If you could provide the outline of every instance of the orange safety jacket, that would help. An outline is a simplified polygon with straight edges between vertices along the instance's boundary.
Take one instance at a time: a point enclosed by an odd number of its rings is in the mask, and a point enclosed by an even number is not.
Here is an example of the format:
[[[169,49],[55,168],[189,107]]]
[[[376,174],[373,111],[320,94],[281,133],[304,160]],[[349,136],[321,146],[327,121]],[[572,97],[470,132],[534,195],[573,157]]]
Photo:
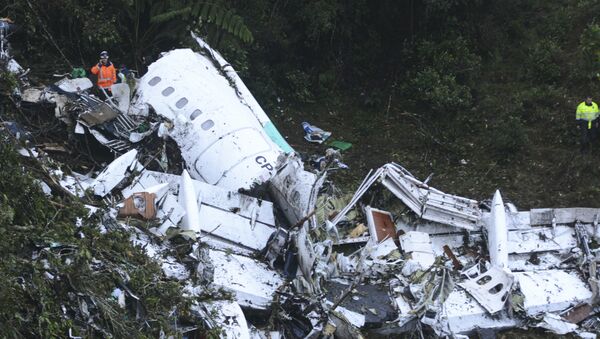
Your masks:
[[[116,71],[111,61],[106,65],[94,65],[91,69],[91,73],[98,75],[97,85],[102,88],[110,88],[116,81]]]

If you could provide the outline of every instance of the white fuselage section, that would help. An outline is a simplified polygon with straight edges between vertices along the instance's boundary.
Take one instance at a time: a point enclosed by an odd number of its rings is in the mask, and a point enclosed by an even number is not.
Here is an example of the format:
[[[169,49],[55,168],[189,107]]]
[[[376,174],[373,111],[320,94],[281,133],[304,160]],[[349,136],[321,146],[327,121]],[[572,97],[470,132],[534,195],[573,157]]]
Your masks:
[[[141,78],[137,92],[136,105],[145,104],[150,105],[158,114],[173,122],[167,133],[179,146],[189,172],[192,177],[215,185],[234,190],[251,187],[255,183],[264,183],[275,173],[276,160],[285,152],[266,134],[265,126],[272,125],[262,110],[257,113],[256,108],[249,105],[236,87],[231,84],[222,71],[215,67],[216,62],[213,58],[194,52],[190,49],[172,50],[150,66],[147,74]]]

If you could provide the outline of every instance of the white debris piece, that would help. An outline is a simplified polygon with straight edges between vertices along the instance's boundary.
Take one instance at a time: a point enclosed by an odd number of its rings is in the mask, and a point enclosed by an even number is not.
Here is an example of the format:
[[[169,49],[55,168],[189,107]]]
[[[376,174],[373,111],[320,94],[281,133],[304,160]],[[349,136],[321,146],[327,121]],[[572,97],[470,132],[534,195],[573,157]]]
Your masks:
[[[568,333],[573,332],[577,330],[578,326],[575,324],[570,323],[563,319],[559,316],[555,314],[550,313],[546,313],[543,318],[541,322],[536,325],[536,327],[544,328],[551,331],[556,334],[560,335],[564,335]]]
[[[223,210],[232,212],[247,219],[249,224],[253,218],[258,222],[274,227],[276,227],[273,210],[274,206],[271,202],[254,198],[237,192],[237,190],[233,191],[197,180],[191,179],[196,192],[202,192],[201,207],[201,212],[204,206],[209,206]],[[179,190],[180,176],[152,171],[145,170],[134,181],[134,185],[123,190],[124,196],[139,191],[144,191],[151,187],[161,183],[168,183],[170,192],[176,196]]]
[[[519,272],[513,273],[525,298],[524,303],[524,308],[529,316],[534,316],[541,313],[560,311],[572,306],[586,301],[593,295],[585,282],[580,278],[576,272],[568,272],[560,270],[549,270],[547,271]]]
[[[189,278],[189,273],[185,266],[177,261],[174,257],[168,256],[162,263],[162,269],[166,277],[178,280],[183,281]]]
[[[248,324],[240,306],[237,302],[228,300],[218,300],[204,303],[212,320],[218,324],[222,332],[221,333],[220,338],[227,339],[249,339],[251,338]]]
[[[199,201],[200,199],[194,188],[192,181],[187,171],[185,169],[181,175],[181,179],[179,191],[178,200],[180,204],[184,209],[186,213],[183,218],[182,227],[183,230],[190,230],[194,232],[200,232],[200,227],[201,221],[199,213]]]
[[[35,181],[39,186],[42,190],[43,193],[47,196],[51,196],[52,194],[52,190],[48,184],[43,181],[36,179]]]
[[[576,239],[574,228],[570,226],[557,225],[556,227],[533,227],[529,229],[516,230],[508,232],[508,251],[510,254],[515,253],[528,253],[539,252],[556,251],[565,252],[577,246],[577,237]]]
[[[365,315],[349,310],[348,309],[341,306],[335,307],[335,311],[340,313],[354,326],[358,328],[360,328],[364,326],[366,319]],[[333,305],[333,302],[327,301],[326,302],[329,306]]]
[[[94,190],[94,194],[103,197],[106,195],[126,177],[128,171],[138,170],[139,171],[143,169],[142,165],[137,160],[137,150],[133,149],[116,159],[101,172],[90,186]]]
[[[429,234],[422,232],[411,231],[404,234],[399,237],[400,244],[400,248],[422,267],[420,269],[428,269],[435,261],[435,256],[430,239]]]
[[[487,226],[489,239],[488,243],[488,247],[490,255],[490,261],[492,265],[502,268],[508,267],[508,231],[506,221],[506,215],[503,201],[499,191],[497,190],[494,195],[492,202],[490,222]]]
[[[116,299],[118,303],[121,308],[125,308],[126,306],[125,296],[125,292],[118,288],[115,288],[112,293],[111,295]]]
[[[177,227],[179,223],[185,214],[185,210],[183,208],[178,202],[176,196],[171,194],[167,194],[164,200],[157,211],[157,218],[161,221],[161,225],[156,229],[151,229],[155,234],[161,237],[167,235],[167,230],[172,227]]]
[[[398,249],[398,246],[397,246],[392,238],[387,238],[386,240],[378,244],[374,244],[371,250],[370,254],[371,258],[375,259],[379,259],[384,257],[388,255],[393,251]]]
[[[497,266],[491,266],[486,272],[480,272],[477,264],[469,269],[463,271],[461,275],[466,279],[458,285],[465,289],[472,296],[491,314],[498,312],[503,309],[508,298],[514,281],[514,277],[508,269],[503,269]]]
[[[522,321],[517,318],[509,318],[504,311],[493,317],[490,317],[487,311],[482,307],[463,290],[454,290],[444,303],[442,308],[443,316],[441,317],[442,327],[447,328],[447,334],[458,333],[465,333],[477,328],[484,329],[490,328],[493,329],[500,329],[518,326]]]
[[[81,197],[85,196],[85,191],[94,183],[93,179],[87,176],[74,172],[72,172],[71,175],[62,175],[59,180],[60,185],[74,195]]]
[[[75,93],[84,91],[89,89],[93,87],[91,80],[86,77],[82,78],[77,78],[73,79],[65,78],[55,83],[60,89],[66,92],[71,93]]]
[[[126,114],[128,113],[130,105],[130,86],[126,83],[117,83],[111,86],[111,90],[113,95],[113,99],[117,102],[117,108],[121,113]]]
[[[221,251],[209,250],[210,257],[214,266],[214,285],[224,288],[231,291],[235,294],[236,301],[243,307],[247,307],[257,309],[266,309],[272,302],[275,292],[283,283],[282,277],[263,263],[250,258],[238,255],[225,253]]]

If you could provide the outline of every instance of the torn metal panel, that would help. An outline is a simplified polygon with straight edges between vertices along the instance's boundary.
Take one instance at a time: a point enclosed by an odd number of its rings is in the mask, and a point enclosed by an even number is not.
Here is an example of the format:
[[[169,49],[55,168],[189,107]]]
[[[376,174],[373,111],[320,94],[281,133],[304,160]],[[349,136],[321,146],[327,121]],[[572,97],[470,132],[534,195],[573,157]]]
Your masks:
[[[160,235],[165,235],[169,227],[177,227],[180,220],[185,220],[185,213],[186,209],[176,202],[175,196],[178,195],[180,201],[187,188],[192,188],[194,192],[201,192],[202,199],[195,198],[198,194],[192,194],[187,201],[192,202],[198,211],[197,220],[199,225],[197,231],[202,231],[202,238],[207,237],[218,244],[218,248],[232,248],[241,246],[241,252],[262,250],[266,245],[271,234],[277,231],[274,218],[272,203],[247,196],[195,180],[188,180],[184,190],[179,184],[182,177],[174,175],[149,171],[145,171],[133,181],[133,185],[123,190],[124,196],[136,191],[155,187],[160,183],[168,184],[170,193],[165,200],[159,207],[158,217],[163,223],[155,232]]]
[[[162,237],[166,235],[169,228],[177,227],[179,223],[182,219],[185,214],[185,210],[179,203],[176,196],[171,194],[167,194],[160,204],[157,213],[157,217],[160,221],[160,226],[156,229],[151,229],[155,234]]]
[[[433,251],[430,239],[427,233],[411,231],[399,236],[400,248],[412,258],[416,262],[420,265],[423,270],[427,269],[432,266],[435,261],[435,255]]]
[[[568,333],[576,331],[578,327],[577,325],[570,323],[566,321],[559,316],[551,313],[546,313],[543,317],[542,321],[535,326],[540,327],[551,331],[556,334],[561,335],[565,335]]]
[[[544,209],[531,209],[530,223],[532,226],[541,225],[571,224],[577,221],[584,223],[592,223],[597,222],[600,215],[600,209],[594,208],[557,208],[555,209],[548,208]]]
[[[524,303],[524,308],[529,316],[533,316],[542,313],[560,311],[572,306],[586,301],[593,295],[587,284],[580,278],[576,272],[568,272],[560,270],[549,270],[547,271],[519,272],[512,272],[515,277],[525,298]]]
[[[245,247],[251,249],[259,251],[265,247],[271,234],[278,230],[263,223],[256,222],[253,227],[247,219],[228,211],[226,211],[209,206],[202,206],[199,213],[200,225],[202,232],[224,239],[228,241]]]
[[[502,268],[506,268],[508,265],[508,231],[506,223],[506,215],[503,201],[499,191],[497,190],[493,196],[491,209],[490,222],[487,226],[488,234],[488,248],[490,257],[490,261],[492,265]]]
[[[60,175],[58,179],[61,186],[71,193],[76,196],[81,197],[85,196],[86,190],[94,183],[94,179],[93,179],[88,176],[84,175],[74,172],[72,172],[71,175]]]
[[[276,290],[282,285],[284,281],[278,273],[272,270],[265,264],[254,259],[238,255],[213,250],[209,250],[209,254],[214,266],[214,284],[234,293],[236,300],[241,306],[256,309],[265,309],[271,304]]]
[[[491,314],[501,311],[506,303],[514,281],[514,277],[509,271],[494,265],[485,272],[480,272],[478,264],[466,270],[460,274],[466,279],[458,285],[465,289],[473,297]]]
[[[387,238],[391,238],[397,241],[398,237],[396,233],[396,228],[394,223],[392,217],[391,213],[368,206],[364,208],[370,235],[373,240],[379,242],[383,241]]]
[[[449,335],[455,333],[467,333],[476,329],[498,329],[509,328],[519,326],[523,321],[516,317],[509,317],[505,312],[501,312],[493,317],[489,315],[487,311],[468,295],[466,291],[459,289],[452,292],[444,303],[440,317],[440,326],[441,332]]]
[[[199,207],[201,198],[194,188],[194,186],[188,173],[185,169],[181,175],[181,179],[179,187],[178,201],[182,206],[186,212],[182,221],[182,230],[189,230],[198,233],[201,229],[201,221],[199,213]]]
[[[535,253],[513,254],[509,255],[509,264],[508,268],[513,272],[520,271],[529,271],[563,269],[572,269],[576,268],[576,257],[569,255],[563,256],[552,253],[546,253]]]
[[[250,339],[251,337],[249,327],[244,314],[238,303],[234,301],[226,300],[207,301],[201,305],[205,308],[206,312],[200,312],[204,321],[208,321],[210,319],[211,324],[209,325],[210,329],[217,328],[221,330],[220,338],[227,339]]]
[[[130,104],[130,86],[126,83],[117,83],[112,85],[111,90],[112,90],[113,98],[116,102],[116,108],[123,114],[127,114],[129,110]]]
[[[272,226],[223,208],[208,205],[203,196],[202,202],[196,202],[196,208],[198,212],[197,219],[199,227],[197,231],[202,233],[201,239],[208,237],[218,243],[220,248],[229,248],[241,246],[243,251],[260,251],[265,247],[271,234],[278,229]],[[186,209],[179,202],[175,194],[167,194],[164,200],[159,203],[157,217],[162,224],[154,232],[160,236],[165,236],[169,228],[178,226],[181,221],[185,219]],[[151,185],[157,182],[151,175],[134,185],[135,189],[129,188],[126,193],[137,190],[146,184]],[[247,201],[254,198],[246,197],[242,201]],[[203,182],[201,186],[191,185],[197,187],[205,187]],[[225,196],[232,192],[224,191]]]
[[[316,196],[322,184],[325,177],[323,175],[319,178],[313,173],[304,171],[302,162],[298,159],[294,157],[289,157],[277,167],[277,173],[272,177],[269,183],[269,190],[289,221],[292,225],[297,223],[303,218],[307,217],[315,207],[316,201]]]
[[[273,203],[265,200],[261,200],[233,191],[217,186],[211,185],[198,180],[192,180],[194,188],[197,192],[202,192],[202,206],[210,206],[225,211],[229,211],[247,219],[248,224],[252,224],[253,220],[276,228],[273,210]],[[139,191],[143,191],[159,183],[168,183],[169,187],[169,191],[173,194],[177,194],[179,189],[180,176],[152,171],[145,170],[139,176],[134,179],[132,186],[123,190],[123,195],[126,196],[132,192]]]
[[[400,199],[414,212],[419,216],[424,219],[442,223],[471,230],[475,229],[479,224],[481,217],[481,213],[477,201],[444,193],[432,188],[413,177],[410,173],[400,166],[395,164],[387,164],[383,166],[386,170],[382,173],[381,180],[382,184],[386,187]]]
[[[79,115],[79,119],[83,121],[87,127],[92,127],[114,119],[120,114],[120,113],[107,104],[103,102],[97,102],[96,104],[90,107],[90,109],[83,112]]]
[[[78,78],[72,79],[68,78],[64,78],[56,82],[55,85],[61,90],[68,93],[77,93],[91,89],[93,85],[90,79],[86,77],[82,78]]]
[[[127,177],[128,172],[131,172],[135,170],[140,171],[144,168],[142,166],[137,160],[137,150],[134,149],[124,154],[116,159],[110,164],[98,175],[90,186],[94,190],[94,194],[103,197],[109,193],[115,187],[125,178]]]
[[[577,240],[573,227],[565,226],[558,226],[554,227],[536,227],[528,229],[518,230],[508,232],[508,252],[522,254],[526,253],[550,251],[567,251],[577,246]]]

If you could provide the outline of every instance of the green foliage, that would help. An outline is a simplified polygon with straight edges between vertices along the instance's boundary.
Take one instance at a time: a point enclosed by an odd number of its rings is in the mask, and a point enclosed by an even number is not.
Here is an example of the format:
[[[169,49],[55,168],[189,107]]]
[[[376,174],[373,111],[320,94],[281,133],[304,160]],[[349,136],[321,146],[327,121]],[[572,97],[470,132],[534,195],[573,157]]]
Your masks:
[[[306,34],[308,38],[313,41],[318,41],[321,35],[332,32],[336,26],[336,22],[338,18],[338,14],[340,3],[335,0],[317,0],[308,2],[302,9],[300,16],[306,26]]]
[[[537,83],[547,83],[552,84],[558,81],[562,76],[563,66],[564,62],[561,58],[563,52],[557,42],[550,38],[545,38],[534,43],[527,51],[527,58],[523,64],[523,73],[527,78]]]
[[[86,337],[127,337],[134,333],[138,337],[158,337],[160,332],[172,333],[173,310],[177,309],[180,316],[188,314],[188,302],[184,301],[179,283],[172,281],[163,280],[160,267],[139,248],[131,245],[129,233],[122,230],[113,230],[101,233],[97,225],[102,221],[94,218],[87,220],[87,210],[76,200],[63,200],[58,196],[46,197],[34,179],[28,165],[14,152],[12,142],[4,135],[0,135],[0,228],[1,235],[0,240],[0,305],[0,337],[49,338],[66,337],[70,334]],[[140,299],[139,304],[133,299],[127,299],[128,307],[122,309],[111,295],[115,288],[124,286]],[[84,220],[81,226],[76,226],[77,220]]]
[[[471,90],[469,85],[475,80],[481,66],[481,58],[472,51],[466,39],[460,36],[456,38],[440,42],[425,40],[419,42],[413,48],[406,51],[406,57],[411,63],[411,69],[407,74],[407,81],[404,85],[403,93],[410,95],[410,99],[419,104],[427,106],[427,110],[436,112],[453,113],[459,110],[463,110],[473,105]]]
[[[444,112],[452,112],[469,107],[472,103],[472,98],[468,87],[458,83],[454,75],[448,75],[440,74],[437,70],[428,67],[422,71],[417,72],[415,76],[410,80],[408,89],[413,95],[413,99],[417,102],[427,106],[426,110],[431,110],[439,113]]]
[[[583,55],[583,59],[581,63],[586,71],[589,79],[595,78],[600,79],[600,25],[594,23],[588,25],[581,35],[580,38],[580,43],[579,47]]]
[[[157,14],[152,16],[151,23],[162,23],[174,20],[192,21],[201,26],[209,24],[221,30],[229,33],[247,43],[251,43],[254,39],[252,33],[244,23],[243,18],[237,14],[234,9],[226,7],[223,1],[204,2],[183,0],[181,1],[158,2],[152,12]]]
[[[481,57],[475,53],[473,51],[468,40],[461,36],[451,39],[446,39],[439,41],[421,40],[414,48],[412,52],[411,58],[415,59],[415,65],[419,67],[431,67],[441,74],[457,75],[466,80],[471,80],[478,74],[481,67]]]
[[[510,102],[515,108],[512,110],[521,112],[520,116],[525,122],[538,124],[542,122],[551,122],[556,119],[548,113],[560,105],[564,101],[565,93],[567,92],[565,88],[558,87],[551,85],[541,85],[539,86],[533,86],[517,91],[510,100]]]
[[[489,146],[498,160],[503,161],[507,161],[517,156],[521,150],[523,150],[528,141],[526,128],[520,118],[506,113],[489,126],[486,134],[489,139]]]
[[[314,101],[313,93],[310,91],[311,84],[309,75],[299,70],[293,70],[285,74],[288,85],[288,89],[287,94],[291,99],[301,103],[306,103]]]

